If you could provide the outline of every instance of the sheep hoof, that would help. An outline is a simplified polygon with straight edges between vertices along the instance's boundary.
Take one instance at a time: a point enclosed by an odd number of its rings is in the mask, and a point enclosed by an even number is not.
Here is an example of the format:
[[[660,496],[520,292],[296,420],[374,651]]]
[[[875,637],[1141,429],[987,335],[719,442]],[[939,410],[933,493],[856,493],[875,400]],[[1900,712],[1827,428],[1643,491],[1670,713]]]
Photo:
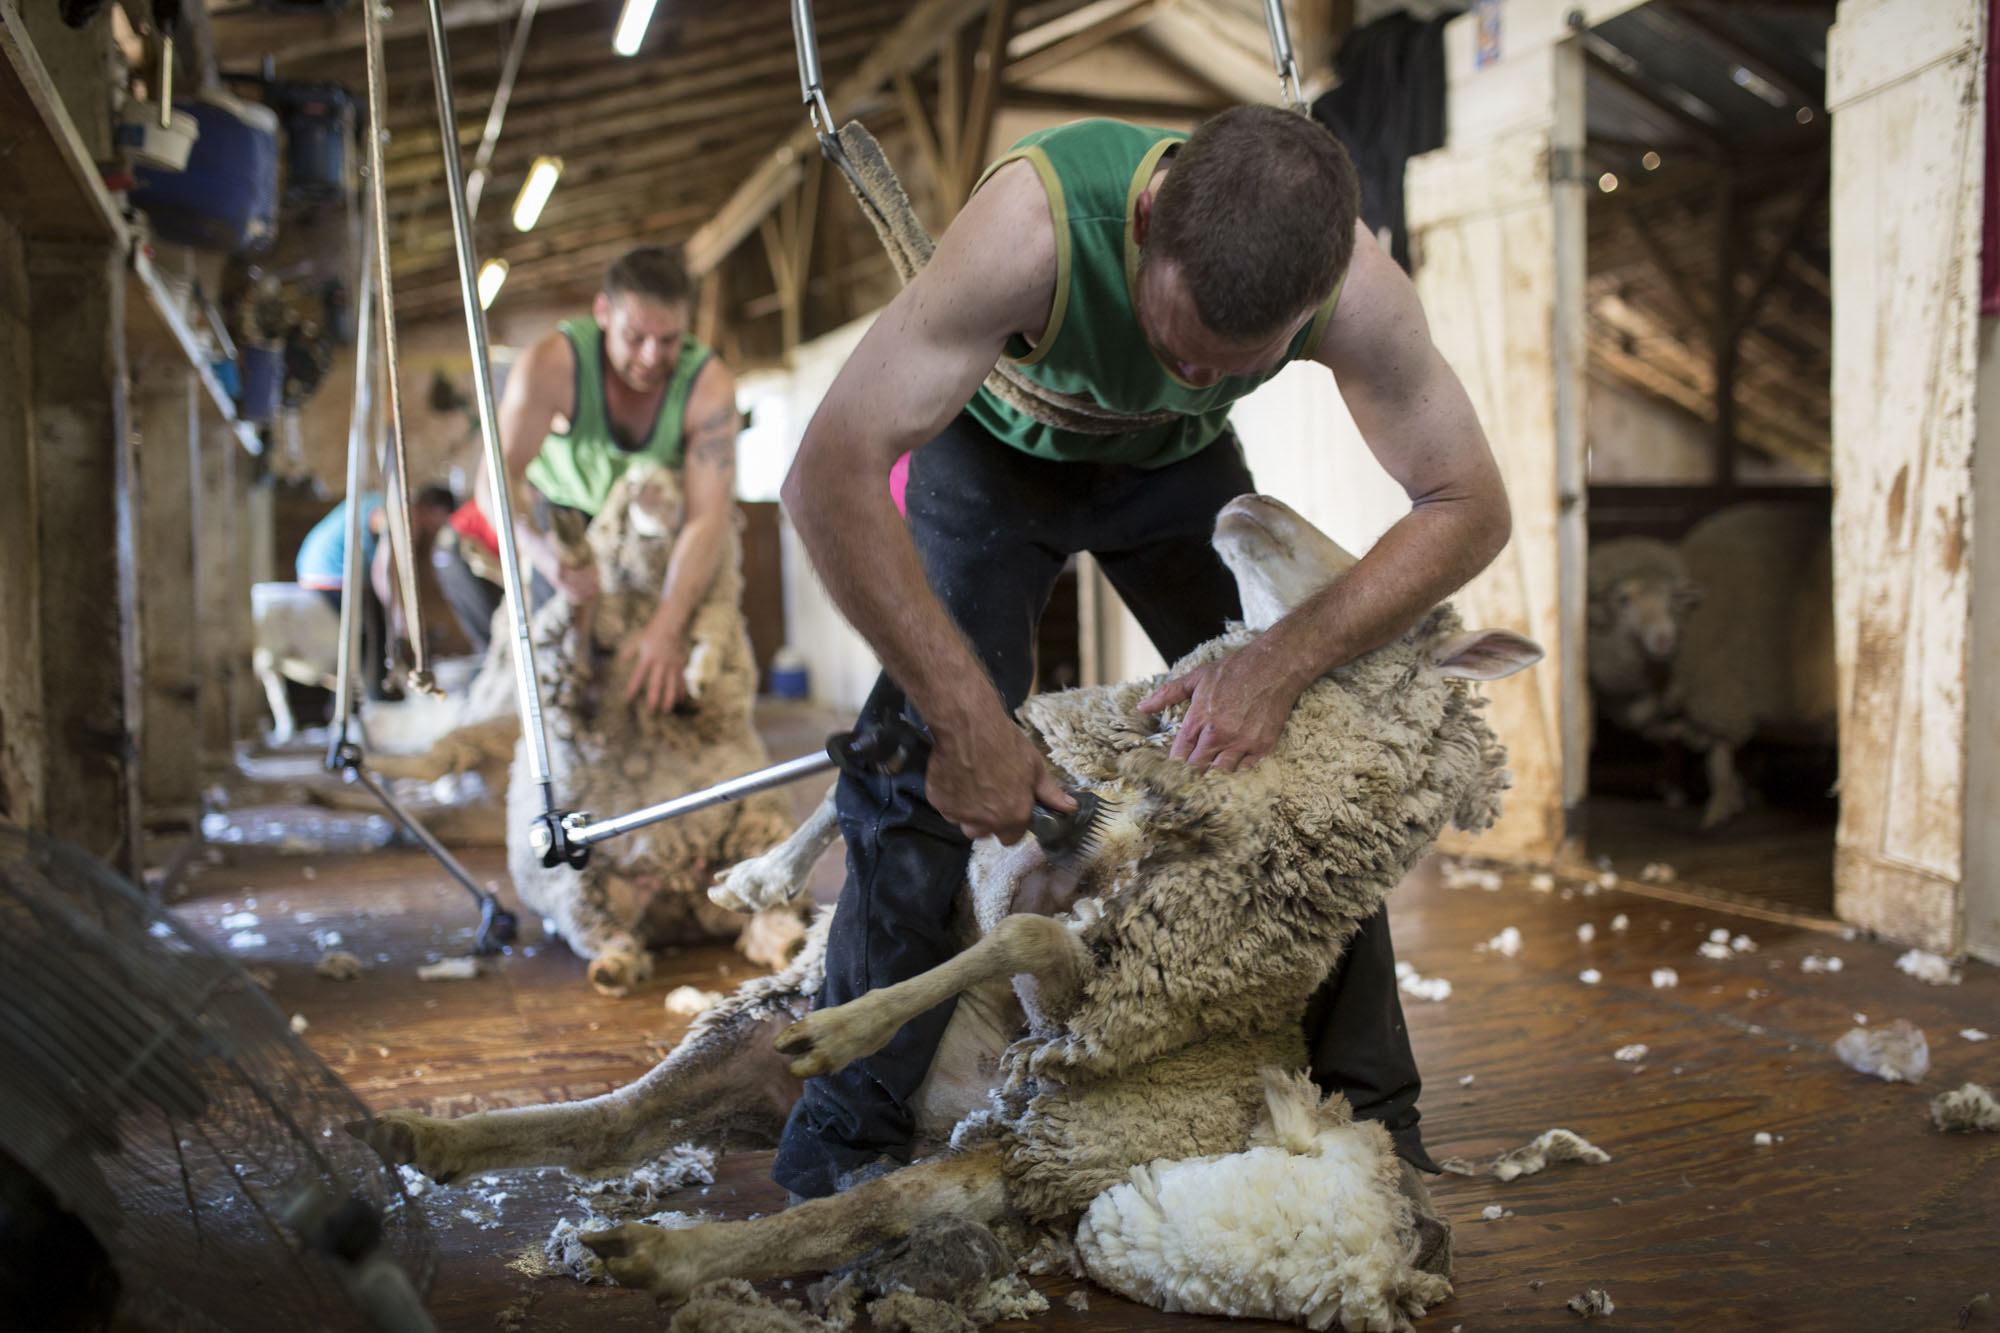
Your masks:
[[[386,1111],[373,1119],[348,1122],[344,1127],[348,1133],[372,1148],[385,1163],[391,1166],[412,1165],[439,1184],[446,1184],[463,1172],[463,1165],[447,1147],[452,1134],[449,1124],[407,1109]]]
[[[588,969],[588,981],[597,992],[611,998],[622,998],[630,994],[635,987],[651,974],[651,958],[645,951],[629,948],[612,948],[592,959]]]
[[[603,1261],[618,1285],[646,1289],[663,1305],[678,1305],[687,1301],[700,1276],[690,1257],[677,1252],[676,1240],[688,1234],[639,1223],[628,1223],[609,1230],[583,1233],[578,1239]]]
[[[779,1053],[792,1057],[787,1065],[794,1077],[809,1078],[837,1072],[856,1059],[868,1053],[868,1049],[850,1040],[847,1031],[849,1024],[838,1007],[814,1012],[785,1029],[773,1042]]]

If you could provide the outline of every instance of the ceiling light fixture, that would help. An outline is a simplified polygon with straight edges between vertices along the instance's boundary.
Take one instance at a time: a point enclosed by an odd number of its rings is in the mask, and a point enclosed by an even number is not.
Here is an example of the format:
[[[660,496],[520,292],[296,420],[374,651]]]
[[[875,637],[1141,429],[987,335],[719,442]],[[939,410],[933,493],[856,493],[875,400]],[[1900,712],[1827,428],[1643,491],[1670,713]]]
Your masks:
[[[482,310],[490,308],[509,273],[510,265],[506,259],[494,258],[485,262],[480,269],[477,280],[479,303]]]
[[[549,156],[542,156],[535,159],[517,197],[512,216],[513,225],[518,231],[526,232],[535,226],[555,186],[563,168],[562,158]]]
[[[642,44],[657,0],[625,0],[614,34],[613,44],[614,50],[618,55],[628,57],[635,55]]]

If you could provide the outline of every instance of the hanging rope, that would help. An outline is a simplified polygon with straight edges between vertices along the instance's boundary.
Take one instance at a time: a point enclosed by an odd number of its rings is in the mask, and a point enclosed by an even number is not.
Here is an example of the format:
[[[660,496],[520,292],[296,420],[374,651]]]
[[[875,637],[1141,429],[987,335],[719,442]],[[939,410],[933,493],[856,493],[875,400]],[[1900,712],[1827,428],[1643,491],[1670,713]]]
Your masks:
[[[382,146],[386,130],[386,88],[380,6],[373,0],[363,0],[369,110],[368,167],[373,204],[372,217],[383,353],[382,360],[390,420],[387,443],[391,466],[382,470],[393,480],[387,509],[392,556],[397,569],[398,589],[414,660],[408,679],[412,688],[434,697],[442,697],[430,668],[428,638],[422,608],[410,508],[413,496],[409,483],[406,441],[400,389],[400,364],[394,304]]]

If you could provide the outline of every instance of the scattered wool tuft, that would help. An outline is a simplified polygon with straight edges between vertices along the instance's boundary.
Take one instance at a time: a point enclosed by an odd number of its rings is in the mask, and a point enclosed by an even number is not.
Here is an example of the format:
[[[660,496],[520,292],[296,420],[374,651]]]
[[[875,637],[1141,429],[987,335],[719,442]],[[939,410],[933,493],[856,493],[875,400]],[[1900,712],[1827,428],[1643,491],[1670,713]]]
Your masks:
[[[1710,931],[1707,937],[1710,943],[1729,944],[1731,934],[1727,927],[1717,927]]]
[[[1502,885],[1502,877],[1499,872],[1490,868],[1470,865],[1446,858],[1440,860],[1440,871],[1444,887],[1455,890],[1476,889],[1487,891],[1498,891]]]
[[[1955,1090],[1940,1094],[1929,1104],[1934,1125],[1942,1132],[2000,1132],[2000,1103],[1986,1087],[1969,1082]]]
[[[1576,932],[1579,941],[1586,944],[1591,943],[1596,938],[1596,929],[1593,923],[1586,922],[1579,925]]]
[[[1670,967],[1660,967],[1652,970],[1651,977],[1651,982],[1654,988],[1673,988],[1678,986],[1678,976],[1676,970]]]
[[[1619,878],[1615,872],[1607,870],[1600,873],[1596,878],[1594,885],[1586,885],[1585,890],[1587,895],[1597,888],[1606,889],[1615,889],[1619,882]]]
[[[259,918],[255,912],[233,912],[223,916],[219,923],[221,929],[232,931],[254,928],[259,924]]]
[[[796,1301],[773,1302],[759,1294],[748,1282],[738,1278],[707,1282],[694,1289],[687,1302],[676,1311],[668,1327],[669,1333],[834,1333],[846,1325],[832,1323],[810,1314]]]
[[[1539,1172],[1552,1163],[1574,1160],[1592,1164],[1602,1164],[1611,1160],[1610,1155],[1573,1132],[1563,1128],[1552,1128],[1524,1146],[1507,1151],[1496,1158],[1489,1169],[1492,1175],[1503,1182]]]
[[[669,992],[665,998],[664,1007],[668,1012],[678,1015],[693,1017],[705,1012],[721,1002],[725,997],[722,992],[702,989],[691,985],[682,985]]]
[[[430,981],[469,980],[480,976],[480,966],[476,957],[466,956],[444,959],[418,967],[417,974],[420,980]]]
[[[618,1174],[596,1177],[565,1170],[563,1174],[572,1205],[614,1221],[632,1220],[654,1210],[664,1195],[693,1184],[713,1185],[717,1156],[714,1150],[684,1143]]]
[[[1624,933],[1628,931],[1630,922],[1626,914],[1621,913],[1614,916],[1610,924],[1610,929],[1615,933]]]
[[[1497,1221],[1514,1216],[1513,1212],[1500,1205],[1487,1205],[1482,1211],[1482,1219],[1488,1221]]]
[[[1860,1073],[1877,1075],[1886,1081],[1919,1081],[1929,1068],[1929,1053],[1924,1034],[1906,1020],[1898,1019],[1885,1028],[1853,1028],[1835,1042],[1834,1053],[1846,1064]]]
[[[309,1026],[308,1021],[302,1013],[294,1013],[291,1017],[289,1022],[290,1030],[295,1034],[303,1034]]]
[[[361,960],[352,953],[336,950],[325,953],[315,965],[315,973],[322,978],[337,981],[347,981],[357,979],[363,970]]]
[[[266,935],[250,930],[240,930],[230,936],[227,942],[227,947],[239,950],[259,948],[268,944]]]
[[[1641,882],[1656,884],[1667,884],[1675,882],[1678,873],[1671,864],[1660,862],[1650,862],[1642,868],[1639,875]]]
[[[1901,971],[1927,984],[1936,985],[1958,985],[1962,979],[1962,973],[1951,965],[1950,960],[1929,951],[1913,948],[1898,957],[1895,966]]]
[[[1395,965],[1399,991],[1414,997],[1437,1002],[1448,999],[1452,992],[1452,985],[1449,980],[1441,978],[1424,978],[1418,973],[1413,965],[1400,959]]]
[[[1982,1042],[1989,1039],[1989,1034],[1977,1028],[1960,1029],[1959,1034],[1960,1038],[1969,1042]]]
[[[1756,952],[1758,947],[1754,941],[1746,935],[1738,934],[1730,939],[1730,948],[1737,953],[1751,953]]]
[[[1088,1294],[1084,1288],[1078,1288],[1071,1291],[1065,1298],[1065,1304],[1068,1308],[1081,1312],[1088,1311],[1090,1307]]]
[[[1753,1145],[1760,1147],[1769,1147],[1773,1145],[1774,1141],[1772,1134],[1767,1131],[1758,1131],[1753,1136]]]
[[[1460,1077],[1458,1081],[1460,1087],[1470,1087],[1474,1082],[1477,1075],[1471,1074],[1467,1074]]]
[[[1614,1058],[1620,1061],[1635,1062],[1644,1058],[1649,1051],[1649,1047],[1643,1043],[1633,1043],[1618,1048],[1614,1053]]]
[[[1591,1289],[1572,1296],[1566,1303],[1567,1308],[1587,1319],[1594,1316],[1607,1316],[1614,1312],[1615,1305],[1607,1290]]]
[[[1800,969],[1802,973],[1830,973],[1842,971],[1843,960],[1837,956],[1824,957],[1815,953],[1807,955],[1801,962]]]
[[[1540,893],[1551,893],[1555,887],[1555,878],[1552,874],[1545,872],[1538,872],[1530,877],[1529,886],[1532,891]]]
[[[1579,973],[1579,981],[1587,985],[1597,985],[1602,979],[1602,974],[1598,969],[1592,968]]]
[[[1700,956],[1713,960],[1725,960],[1735,957],[1727,943],[1719,943],[1712,940],[1703,942],[1697,949]]]
[[[1522,938],[1519,929],[1511,925],[1485,943],[1485,948],[1509,958],[1517,956],[1520,952],[1522,945]]]
[[[1462,1157],[1453,1156],[1438,1160],[1439,1169],[1444,1173],[1471,1177],[1481,1173],[1478,1165]]]

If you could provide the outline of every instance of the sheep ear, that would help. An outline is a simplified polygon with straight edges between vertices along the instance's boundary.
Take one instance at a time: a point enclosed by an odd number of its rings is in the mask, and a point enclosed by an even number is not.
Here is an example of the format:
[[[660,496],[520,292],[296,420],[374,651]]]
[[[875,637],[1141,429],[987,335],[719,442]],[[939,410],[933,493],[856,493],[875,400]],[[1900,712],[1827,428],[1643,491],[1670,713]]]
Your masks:
[[[1545,655],[1542,647],[1526,637],[1504,629],[1489,629],[1464,632],[1444,639],[1433,648],[1432,660],[1439,673],[1449,679],[1494,680],[1506,677],[1535,664]]]

